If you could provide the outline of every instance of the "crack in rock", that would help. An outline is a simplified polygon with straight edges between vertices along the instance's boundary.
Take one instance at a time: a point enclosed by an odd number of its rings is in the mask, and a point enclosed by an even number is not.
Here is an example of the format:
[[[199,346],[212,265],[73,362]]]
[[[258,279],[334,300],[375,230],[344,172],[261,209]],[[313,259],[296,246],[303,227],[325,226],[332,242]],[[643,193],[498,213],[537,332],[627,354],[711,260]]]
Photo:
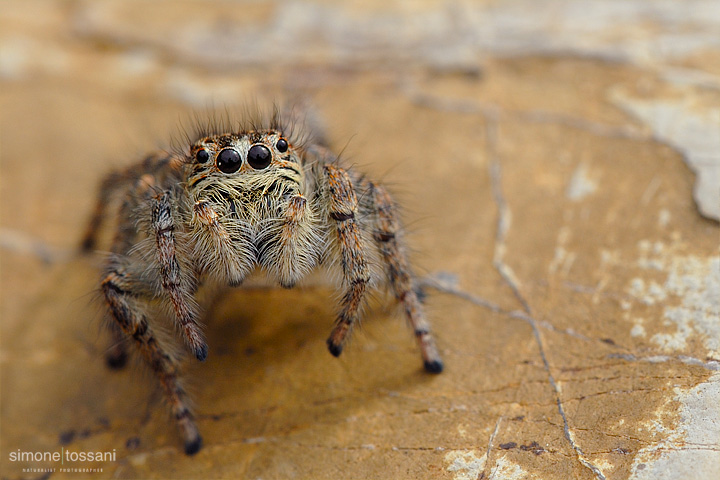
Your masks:
[[[587,460],[581,448],[575,440],[568,421],[562,401],[560,388],[554,378],[547,358],[545,346],[537,323],[533,317],[530,305],[522,294],[519,282],[510,268],[504,261],[505,245],[505,240],[510,227],[511,214],[502,190],[502,169],[500,159],[497,153],[497,116],[486,116],[487,148],[490,167],[490,179],[494,198],[498,211],[498,219],[496,237],[495,253],[493,261],[494,265],[503,279],[508,284],[528,315],[528,322],[532,329],[549,382],[555,394],[558,411],[563,421],[563,428],[565,437],[574,451],[579,462],[601,480],[606,478],[600,469]]]

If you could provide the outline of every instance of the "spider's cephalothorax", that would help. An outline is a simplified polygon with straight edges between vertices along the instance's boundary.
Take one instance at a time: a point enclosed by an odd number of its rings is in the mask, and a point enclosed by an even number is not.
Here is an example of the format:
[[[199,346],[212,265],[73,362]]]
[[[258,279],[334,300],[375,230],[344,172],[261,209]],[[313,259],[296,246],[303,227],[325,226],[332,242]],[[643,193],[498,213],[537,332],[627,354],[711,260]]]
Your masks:
[[[108,363],[116,368],[126,362],[125,339],[130,337],[158,377],[185,439],[185,451],[191,455],[201,448],[201,438],[180,382],[177,360],[156,337],[147,305],[155,301],[166,304],[172,312],[189,348],[197,359],[204,360],[209,350],[199,324],[199,309],[195,301],[196,289],[204,279],[236,286],[258,269],[281,286],[289,288],[318,266],[339,269],[343,294],[337,320],[326,344],[334,356],[339,356],[358,317],[367,289],[386,283],[402,305],[415,334],[426,370],[435,373],[442,371],[442,363],[421,306],[403,246],[402,235],[394,203],[384,188],[341,166],[339,159],[321,143],[299,138],[276,117],[265,125],[240,128],[233,133],[204,133],[181,152],[152,154],[140,163],[108,176],[103,183],[95,210],[82,245],[87,250],[92,249],[108,204],[118,198],[118,226],[100,288],[108,306],[116,341],[108,352]]]
[[[319,197],[321,193],[307,177],[313,175],[312,171],[305,172],[305,152],[292,146],[279,132],[268,130],[208,136],[193,145],[186,175],[186,193],[192,208],[187,224],[192,238],[194,255],[201,273],[206,273],[215,279],[237,285],[259,265],[282,286],[290,287],[319,262],[327,242],[327,226],[319,221],[321,215]]]

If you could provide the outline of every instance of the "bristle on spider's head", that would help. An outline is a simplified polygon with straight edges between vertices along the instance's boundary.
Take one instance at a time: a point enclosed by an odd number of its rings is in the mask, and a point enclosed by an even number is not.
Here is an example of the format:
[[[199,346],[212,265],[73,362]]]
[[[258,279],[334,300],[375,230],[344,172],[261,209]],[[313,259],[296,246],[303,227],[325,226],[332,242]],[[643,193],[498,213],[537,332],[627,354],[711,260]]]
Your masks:
[[[304,101],[281,106],[274,102],[269,108],[262,108],[257,102],[253,101],[234,111],[227,107],[223,109],[209,108],[202,111],[195,111],[189,120],[180,122],[179,131],[171,143],[171,153],[180,158],[188,157],[189,147],[199,140],[207,137],[225,134],[236,135],[242,135],[253,132],[272,131],[278,132],[295,146],[301,148],[309,144],[327,145],[321,122],[317,114]]]

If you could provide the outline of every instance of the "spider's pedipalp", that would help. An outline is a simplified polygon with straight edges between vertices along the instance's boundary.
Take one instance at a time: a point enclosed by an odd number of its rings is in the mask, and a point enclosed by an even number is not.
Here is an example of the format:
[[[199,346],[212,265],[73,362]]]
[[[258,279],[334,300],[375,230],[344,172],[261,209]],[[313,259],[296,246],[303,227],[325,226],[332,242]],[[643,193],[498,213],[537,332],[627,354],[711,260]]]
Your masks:
[[[325,239],[317,224],[318,220],[305,197],[299,193],[289,198],[280,222],[277,226],[263,230],[258,234],[258,255],[260,264],[276,278],[281,286],[285,288],[292,288],[298,281],[315,267],[324,250]]]

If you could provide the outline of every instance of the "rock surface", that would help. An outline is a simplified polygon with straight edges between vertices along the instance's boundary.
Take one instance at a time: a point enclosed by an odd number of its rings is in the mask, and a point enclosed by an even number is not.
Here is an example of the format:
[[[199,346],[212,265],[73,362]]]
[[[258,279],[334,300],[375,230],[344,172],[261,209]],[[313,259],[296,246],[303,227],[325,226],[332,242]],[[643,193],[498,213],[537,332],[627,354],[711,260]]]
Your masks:
[[[720,467],[720,32],[720,5],[715,1],[550,1],[541,11],[532,0],[472,2],[360,2],[300,1],[264,3],[10,0],[0,3],[0,231],[1,385],[0,478],[71,478],[61,468],[97,468],[85,478],[476,478],[601,479],[715,478]],[[333,292],[322,288],[233,290],[216,295],[206,310],[210,355],[204,364],[188,361],[186,368],[206,446],[196,457],[186,457],[151,376],[139,363],[117,373],[106,370],[102,359],[107,343],[96,287],[101,256],[81,257],[76,250],[101,176],[157,147],[166,147],[194,112],[213,105],[239,110],[249,101],[307,97],[326,125],[330,142],[353,164],[389,185],[404,206],[417,268],[428,293],[427,306],[447,368],[441,376],[423,374],[413,340],[398,313],[382,295],[371,302],[361,329],[339,360],[329,356],[324,344],[334,317]],[[12,452],[114,452],[114,460],[86,462],[12,461]]]

